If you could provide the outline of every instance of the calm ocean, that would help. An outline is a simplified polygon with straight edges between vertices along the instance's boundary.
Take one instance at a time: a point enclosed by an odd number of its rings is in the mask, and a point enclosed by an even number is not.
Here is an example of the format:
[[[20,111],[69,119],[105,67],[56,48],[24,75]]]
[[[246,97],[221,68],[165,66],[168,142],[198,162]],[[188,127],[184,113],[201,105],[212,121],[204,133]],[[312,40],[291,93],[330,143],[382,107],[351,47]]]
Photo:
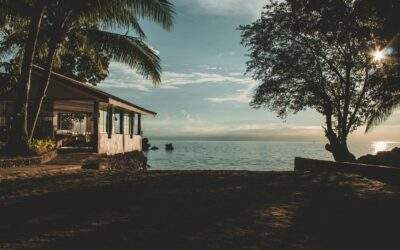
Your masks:
[[[161,148],[158,150],[148,152],[149,164],[152,170],[244,170],[267,171],[291,171],[294,167],[294,158],[297,156],[309,158],[332,160],[331,156],[324,148],[324,143],[320,142],[269,142],[247,141],[168,141],[150,140],[151,145]],[[369,153],[376,153],[377,151],[388,150],[396,146],[400,146],[400,143],[394,142],[373,142],[369,144],[363,143],[351,144],[350,149],[357,157]],[[166,152],[164,148],[166,143],[173,143],[175,150],[171,152]]]

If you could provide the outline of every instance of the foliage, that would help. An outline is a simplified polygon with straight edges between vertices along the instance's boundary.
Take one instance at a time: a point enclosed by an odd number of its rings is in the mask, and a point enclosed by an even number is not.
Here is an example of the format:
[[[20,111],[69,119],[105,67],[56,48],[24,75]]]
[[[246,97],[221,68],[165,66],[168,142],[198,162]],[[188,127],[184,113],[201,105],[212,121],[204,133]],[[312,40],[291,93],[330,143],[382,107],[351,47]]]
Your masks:
[[[152,0],[148,1],[136,0],[90,1],[83,1],[74,0],[70,1],[46,1],[46,10],[39,35],[39,42],[36,54],[36,63],[45,66],[51,43],[57,42],[57,54],[55,60],[55,68],[68,75],[72,75],[82,80],[86,80],[94,84],[98,83],[106,77],[109,58],[127,64],[147,78],[151,78],[155,83],[159,83],[161,68],[159,64],[159,58],[156,52],[144,42],[145,34],[139,24],[138,18],[146,19],[159,23],[163,28],[171,29],[173,20],[173,5],[166,0]],[[14,54],[22,57],[29,23],[26,18],[21,18],[15,23],[6,22],[1,28],[3,32],[0,53],[5,54]],[[128,31],[125,35],[109,32],[113,28],[124,29]],[[93,75],[85,76],[86,71],[95,71]],[[10,1],[4,0],[4,2],[10,4]],[[128,34],[136,34],[136,37]],[[0,13],[4,15],[8,13]]]
[[[173,5],[167,0],[85,0],[62,0],[58,1],[42,0],[0,0],[0,29],[15,31],[13,34],[0,37],[4,42],[0,51],[1,56],[5,54],[20,55],[21,61],[21,72],[18,84],[16,84],[18,98],[14,109],[19,115],[13,119],[11,136],[7,147],[9,152],[28,152],[29,145],[47,89],[53,66],[57,69],[57,59],[69,61],[65,65],[71,64],[66,69],[70,74],[74,74],[77,69],[101,72],[93,77],[80,74],[74,75],[95,83],[104,78],[109,58],[127,64],[146,78],[150,78],[157,85],[160,81],[161,72],[160,59],[155,51],[144,42],[145,36],[139,24],[139,19],[145,19],[160,24],[165,30],[172,27],[174,14]],[[29,92],[33,61],[40,62],[43,58],[45,76],[43,84],[39,83],[38,104],[34,104],[33,121],[28,121]],[[76,55],[77,54],[68,55],[68,50],[75,47],[65,46],[70,42],[83,41],[82,46],[84,54]],[[131,31],[138,36],[131,36],[127,31],[125,35],[108,32],[114,28]],[[14,48],[19,49],[19,53],[10,53]],[[94,65],[89,58],[93,59],[95,54]],[[28,129],[28,124],[32,125]]]
[[[373,128],[385,122],[388,118],[392,116],[395,111],[400,107],[400,86],[399,82],[400,72],[400,65],[396,58],[396,61],[391,60],[387,60],[382,67],[388,68],[392,71],[389,77],[385,74],[378,75],[379,79],[385,81],[385,84],[381,86],[380,90],[375,97],[376,101],[373,108],[369,114],[367,118],[366,128],[366,132],[370,132]],[[386,72],[389,70],[385,70]]]
[[[55,149],[56,149],[56,143],[54,140],[50,139],[33,139],[31,143],[32,149],[34,152],[40,155],[51,151]]]
[[[285,117],[289,114],[309,109],[314,109],[325,117],[325,133],[329,143],[325,148],[332,152],[336,160],[345,161],[356,159],[347,149],[347,138],[351,132],[363,125],[379,100],[393,94],[383,90],[389,79],[399,79],[398,73],[390,67],[382,67],[381,62],[372,60],[371,52],[377,48],[382,48],[386,41],[382,38],[380,33],[382,22],[362,1],[350,1],[340,0],[324,1],[302,0],[287,0],[278,2],[271,2],[266,5],[260,19],[249,25],[241,26],[242,38],[242,44],[250,50],[250,59],[247,65],[247,73],[252,75],[254,79],[261,82],[254,95],[251,105],[256,108],[265,107],[277,113],[279,117]]]
[[[19,70],[19,65],[17,61],[15,60],[11,60],[8,62],[0,62],[0,95],[9,92],[17,82],[18,78]]]

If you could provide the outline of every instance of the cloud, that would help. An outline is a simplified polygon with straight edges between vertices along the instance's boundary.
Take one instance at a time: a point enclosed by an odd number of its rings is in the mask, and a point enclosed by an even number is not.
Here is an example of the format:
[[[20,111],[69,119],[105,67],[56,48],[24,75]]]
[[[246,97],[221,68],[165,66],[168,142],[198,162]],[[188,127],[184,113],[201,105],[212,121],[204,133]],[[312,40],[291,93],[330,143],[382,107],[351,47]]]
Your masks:
[[[207,100],[214,103],[234,102],[245,103],[249,103],[251,99],[251,97],[247,91],[245,90],[238,90],[238,94],[234,95],[230,95],[221,97],[214,97],[206,98],[206,100]]]
[[[242,103],[249,103],[251,100],[253,91],[257,85],[256,81],[252,81],[246,88],[237,90],[237,93],[233,95],[228,95],[217,97],[213,97],[207,98],[205,99],[213,103],[235,102]],[[230,75],[234,74],[236,73],[232,73]]]
[[[254,17],[258,16],[266,2],[265,0],[178,0],[177,3],[185,6],[190,8],[191,10],[208,14],[219,15],[230,15],[247,16]]]
[[[186,122],[193,123],[200,123],[201,121],[200,116],[198,115],[193,115],[188,112],[185,110],[181,110],[181,112],[183,115],[186,121]]]
[[[214,138],[240,138],[263,139],[323,139],[323,130],[321,126],[301,126],[293,124],[272,123],[252,122],[232,122],[218,123],[201,120],[197,115],[191,114],[186,111],[182,111],[183,119],[181,119],[179,115],[172,116],[168,115],[163,118],[154,120],[146,120],[144,125],[149,136],[160,137],[188,137],[197,138],[201,137]]]
[[[144,119],[146,130],[146,134],[151,137],[166,138],[220,139],[235,140],[290,140],[299,141],[303,140],[322,141],[326,141],[322,126],[316,125],[301,125],[293,123],[274,123],[255,121],[236,121],[214,122],[203,120],[197,115],[185,111],[177,115],[165,115],[156,119]],[[369,143],[372,141],[400,141],[400,125],[382,125],[372,132],[368,134],[364,134],[364,127],[361,127],[349,137],[351,142],[364,142]]]
[[[205,73],[201,72],[187,73],[182,73],[167,71],[162,73],[162,83],[159,88],[171,89],[175,89],[185,85],[206,84],[214,84],[229,83],[243,85],[251,85],[255,83],[255,81],[239,73],[220,74],[216,73]],[[109,68],[110,74],[108,78],[100,84],[102,87],[111,88],[130,88],[148,92],[153,86],[151,80],[145,79],[125,64],[113,62],[111,63]]]

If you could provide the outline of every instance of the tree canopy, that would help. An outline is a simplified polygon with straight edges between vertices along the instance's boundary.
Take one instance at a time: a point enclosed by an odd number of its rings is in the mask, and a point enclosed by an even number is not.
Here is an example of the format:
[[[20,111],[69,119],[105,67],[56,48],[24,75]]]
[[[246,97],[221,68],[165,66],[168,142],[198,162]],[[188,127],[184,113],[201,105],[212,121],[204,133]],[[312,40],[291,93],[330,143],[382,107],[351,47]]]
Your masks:
[[[99,48],[86,43],[86,39],[75,34],[70,34],[63,44],[62,43],[55,57],[54,64],[54,71],[83,82],[89,83],[93,85],[97,85],[108,76],[108,66],[112,57]],[[2,63],[3,73],[5,81],[2,83],[8,86],[1,89],[4,91],[8,89],[12,86],[16,84],[16,80],[19,76],[19,69],[23,54],[23,46],[24,42],[27,38],[27,30],[25,26],[15,25],[0,28],[0,33],[2,37],[0,44],[0,54],[3,58]],[[35,57],[34,62],[37,65],[44,68],[46,64],[47,50],[47,45],[42,35],[38,50]]]
[[[325,117],[325,134],[329,142],[326,147],[338,161],[352,161],[356,158],[348,151],[347,140],[349,134],[359,127],[365,124],[368,117],[374,110],[379,100],[393,94],[388,91],[382,91],[394,79],[398,80],[400,71],[392,65],[383,65],[381,61],[373,57],[373,52],[382,49],[388,42],[389,36],[382,32],[384,23],[375,10],[362,1],[344,0],[319,1],[315,0],[287,0],[278,2],[271,2],[266,5],[260,18],[251,24],[240,27],[242,35],[242,44],[249,49],[249,60],[247,64],[247,73],[260,83],[254,95],[251,105],[256,108],[264,107],[277,113],[280,118],[307,109],[314,109]]]
[[[173,5],[167,0],[55,0],[0,0],[0,27],[14,31],[14,35],[2,37],[5,42],[4,51],[20,48],[21,67],[20,75],[15,85],[17,96],[14,108],[15,115],[12,120],[12,131],[8,142],[3,152],[14,154],[30,154],[30,144],[42,104],[45,97],[51,73],[57,64],[57,59],[67,60],[63,69],[76,76],[89,79],[93,83],[104,77],[104,67],[108,67],[108,60],[110,59],[127,64],[141,75],[152,80],[156,84],[160,83],[161,68],[159,55],[144,41],[145,35],[139,24],[139,19],[145,19],[157,23],[167,30],[172,27],[174,14]],[[44,62],[45,81],[39,87],[37,101],[34,105],[31,122],[28,113],[30,81],[34,62]],[[88,75],[76,74],[76,70],[98,70],[100,74]],[[77,45],[83,44],[83,50],[73,50],[74,55],[69,55],[68,46],[72,44]],[[114,28],[132,30],[134,35],[109,32]],[[93,60],[97,63],[89,63]]]

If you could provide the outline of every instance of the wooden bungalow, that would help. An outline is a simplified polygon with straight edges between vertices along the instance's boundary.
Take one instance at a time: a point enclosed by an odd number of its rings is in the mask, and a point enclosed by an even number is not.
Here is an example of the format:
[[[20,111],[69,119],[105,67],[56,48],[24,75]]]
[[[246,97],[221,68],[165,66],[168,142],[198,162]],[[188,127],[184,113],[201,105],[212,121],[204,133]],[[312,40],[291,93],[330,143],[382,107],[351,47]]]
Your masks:
[[[55,138],[60,146],[77,145],[76,142],[80,141],[79,146],[84,146],[97,153],[110,155],[138,150],[142,151],[142,138],[143,132],[141,126],[142,116],[156,116],[155,112],[151,111],[98,89],[88,84],[83,83],[57,73],[52,73],[51,80],[44,103],[41,110],[39,120],[34,135],[37,138]],[[13,103],[16,96],[11,91],[0,96],[0,141],[7,142],[10,126],[10,122],[13,117]],[[43,82],[44,74],[44,70],[38,67],[34,67],[30,100],[33,101],[37,100],[37,95],[38,83]],[[80,117],[74,119],[72,126],[66,127],[64,121],[67,116],[70,117]]]

